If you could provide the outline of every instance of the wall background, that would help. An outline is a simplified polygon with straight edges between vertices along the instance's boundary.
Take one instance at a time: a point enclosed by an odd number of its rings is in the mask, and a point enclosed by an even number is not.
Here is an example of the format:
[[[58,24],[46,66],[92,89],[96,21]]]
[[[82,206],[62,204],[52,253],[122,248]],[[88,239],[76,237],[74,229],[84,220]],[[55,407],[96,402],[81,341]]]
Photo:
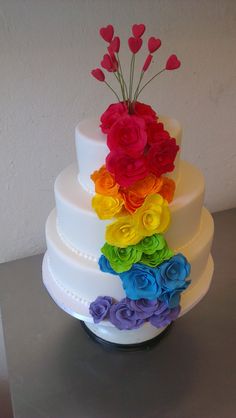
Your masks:
[[[54,205],[53,185],[56,175],[75,158],[74,139],[74,129],[79,120],[102,113],[113,98],[105,88],[89,76],[90,70],[98,65],[104,50],[104,43],[97,35],[98,28],[112,23],[126,43],[131,24],[143,22],[147,25],[148,36],[153,35],[162,38],[163,46],[156,56],[154,69],[162,67],[168,54],[176,53],[184,63],[180,71],[165,74],[148,88],[142,97],[143,101],[147,101],[163,114],[168,114],[180,120],[184,128],[183,149],[184,158],[199,166],[205,175],[207,191],[206,204],[212,212],[236,206],[236,141],[235,137],[236,125],[236,57],[235,53],[236,35],[236,2],[228,0],[16,0],[0,0],[0,188],[1,192],[0,209],[0,262],[38,253],[45,249],[44,226],[47,215]],[[124,51],[123,60],[128,60],[128,54]]]

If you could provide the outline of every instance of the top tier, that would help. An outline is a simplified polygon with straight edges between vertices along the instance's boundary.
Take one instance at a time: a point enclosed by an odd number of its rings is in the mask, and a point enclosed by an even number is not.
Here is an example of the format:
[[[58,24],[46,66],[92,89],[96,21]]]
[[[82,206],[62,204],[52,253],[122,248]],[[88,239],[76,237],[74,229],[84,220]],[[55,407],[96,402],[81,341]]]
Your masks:
[[[76,136],[75,140],[78,166],[79,170],[78,179],[82,187],[89,193],[94,193],[94,184],[90,178],[90,176],[95,170],[100,168],[104,163],[109,150],[106,143],[107,136],[101,132],[99,118],[91,118],[80,122],[76,128]],[[178,145],[181,146],[182,128],[178,121],[165,116],[160,116],[159,119],[164,125],[165,129],[170,133],[171,137],[175,138]],[[179,150],[175,162],[175,170],[168,175],[178,183],[179,171],[179,164],[180,152]]]

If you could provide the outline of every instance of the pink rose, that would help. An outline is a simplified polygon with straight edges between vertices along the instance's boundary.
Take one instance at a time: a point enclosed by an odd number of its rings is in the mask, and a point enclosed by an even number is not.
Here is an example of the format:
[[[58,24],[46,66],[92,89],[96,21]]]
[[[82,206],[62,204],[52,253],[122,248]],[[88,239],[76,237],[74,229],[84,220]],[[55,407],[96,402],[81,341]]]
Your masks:
[[[170,138],[170,136],[168,132],[164,130],[164,127],[162,123],[153,122],[149,124],[147,128],[147,136],[148,136],[147,140],[150,145],[156,143],[160,141],[165,140]]]
[[[142,156],[145,147],[147,143],[147,135],[144,120],[134,115],[124,115],[119,118],[112,126],[108,134],[107,140],[107,144],[110,150],[116,152],[121,152],[133,158],[138,158]]]
[[[111,152],[106,158],[106,167],[108,171],[114,175],[116,181],[120,186],[125,187],[129,187],[138,180],[140,180],[147,176],[148,172],[146,161],[145,157],[141,157],[137,159],[133,159],[133,158],[120,152]]]
[[[147,154],[147,163],[149,170],[153,173],[158,177],[167,172],[170,172],[174,170],[174,161],[177,153],[180,147],[176,144],[176,140],[173,138],[168,139],[162,140],[150,146],[149,150]]]
[[[143,118],[147,125],[148,124],[152,122],[157,122],[157,118],[158,118],[156,113],[151,107],[151,106],[140,102],[136,102],[135,105],[134,110],[134,114],[140,117],[141,118]]]
[[[115,103],[110,105],[102,115],[100,119],[101,123],[100,127],[103,133],[108,134],[112,126],[122,115],[127,114],[128,114],[128,110],[126,104],[122,102],[118,103]]]

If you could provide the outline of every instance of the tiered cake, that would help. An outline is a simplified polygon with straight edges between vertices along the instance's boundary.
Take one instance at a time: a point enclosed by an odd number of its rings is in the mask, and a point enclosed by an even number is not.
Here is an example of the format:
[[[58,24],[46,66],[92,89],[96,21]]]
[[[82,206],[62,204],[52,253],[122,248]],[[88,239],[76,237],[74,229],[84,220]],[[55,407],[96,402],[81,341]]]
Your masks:
[[[125,179],[119,182],[119,174],[112,170],[108,155],[113,152],[111,141],[115,138],[105,134],[104,122],[101,131],[99,118],[90,119],[80,122],[76,129],[76,140],[77,162],[65,169],[57,178],[55,184],[55,193],[56,207],[49,216],[46,226],[47,251],[43,263],[43,277],[44,283],[55,302],[63,309],[75,317],[85,322],[86,326],[96,335],[108,341],[121,344],[130,344],[144,342],[158,335],[173,320],[187,312],[204,296],[209,287],[213,271],[213,264],[210,252],[214,229],[212,217],[203,206],[204,194],[204,179],[200,171],[191,164],[181,159],[179,147],[181,146],[182,130],[179,122],[166,116],[158,116],[158,127],[162,130],[155,137],[158,144],[168,140],[174,141],[176,157],[172,171],[167,169],[165,176],[152,173],[140,174],[140,179],[126,184]],[[142,201],[131,200],[127,197],[130,186],[144,184],[150,174],[156,188],[149,192]],[[103,196],[98,188],[97,180],[101,175],[105,169],[115,184],[106,183],[106,191]],[[136,112],[135,103],[130,112],[129,101],[123,101],[121,105],[126,108],[126,116],[136,123],[135,117],[143,118],[142,113]],[[136,227],[135,234],[131,236],[126,226],[145,213],[144,225]],[[152,151],[149,136],[145,134],[143,152],[145,156]],[[122,224],[122,239],[118,241],[117,228],[118,223]],[[123,115],[115,116],[110,127],[122,119]],[[145,120],[146,125],[140,125],[145,132],[151,132]],[[138,30],[133,30],[134,38],[138,38]],[[126,133],[121,132],[122,141],[126,140]],[[118,207],[114,211],[113,202],[117,202]],[[125,152],[129,149],[122,143]],[[135,159],[141,158],[139,151]],[[162,187],[156,185],[163,180]],[[140,104],[142,111],[146,105]],[[151,246],[156,246],[154,250],[150,250]],[[110,211],[113,216],[106,215]]]

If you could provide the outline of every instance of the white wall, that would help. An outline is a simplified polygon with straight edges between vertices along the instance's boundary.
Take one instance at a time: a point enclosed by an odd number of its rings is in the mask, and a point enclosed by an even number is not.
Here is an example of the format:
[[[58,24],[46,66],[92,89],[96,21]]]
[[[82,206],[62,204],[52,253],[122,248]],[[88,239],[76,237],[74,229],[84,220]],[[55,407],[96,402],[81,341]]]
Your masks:
[[[235,49],[236,41],[236,2],[227,0],[63,0],[0,0],[0,189],[1,193],[0,214],[0,262],[41,252],[45,249],[44,224],[50,209],[54,206],[53,185],[56,175],[75,158],[74,139],[74,128],[78,121],[86,117],[102,113],[113,98],[105,88],[89,76],[90,70],[98,65],[104,50],[104,45],[97,35],[98,28],[112,22],[126,44],[131,23],[146,22],[148,34],[160,37],[164,43],[156,58],[156,68],[161,68],[167,56],[174,51],[183,61],[181,70],[164,75],[147,89],[142,98],[154,106],[157,111],[179,118],[184,128],[183,156],[200,167],[205,174],[207,189],[206,204],[213,211],[229,208],[236,205],[236,145],[235,141],[236,111],[235,107],[236,69]],[[127,61],[128,55],[126,51],[122,58]]]

